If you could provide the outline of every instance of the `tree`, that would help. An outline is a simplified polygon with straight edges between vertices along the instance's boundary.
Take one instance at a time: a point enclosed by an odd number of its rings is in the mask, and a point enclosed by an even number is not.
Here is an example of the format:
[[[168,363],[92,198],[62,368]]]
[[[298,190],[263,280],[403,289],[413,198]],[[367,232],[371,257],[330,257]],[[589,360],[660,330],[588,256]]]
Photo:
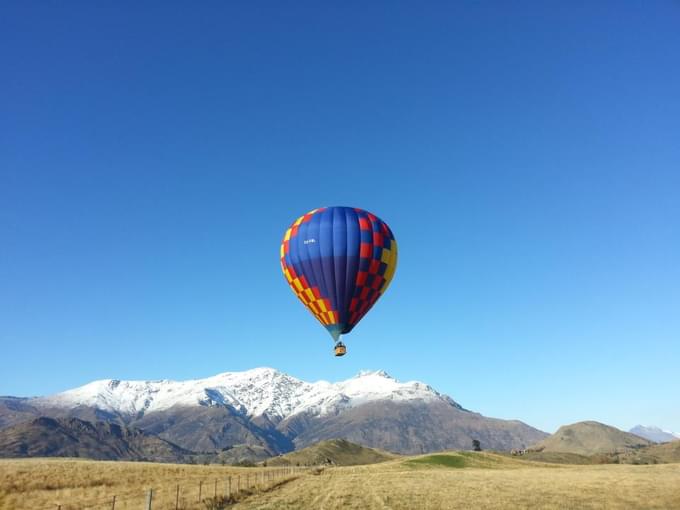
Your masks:
[[[481,444],[479,440],[475,439],[472,442],[473,450],[476,451],[482,451]]]

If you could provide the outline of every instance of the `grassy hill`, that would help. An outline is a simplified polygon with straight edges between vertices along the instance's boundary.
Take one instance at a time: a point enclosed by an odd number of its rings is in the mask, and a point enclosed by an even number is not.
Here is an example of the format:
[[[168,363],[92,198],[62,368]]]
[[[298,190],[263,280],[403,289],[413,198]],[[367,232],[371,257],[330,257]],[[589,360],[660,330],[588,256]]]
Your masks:
[[[530,451],[525,454],[520,456],[512,456],[512,458],[523,461],[529,461],[546,463],[565,464],[579,465],[596,464],[611,463],[607,454],[585,455],[567,452],[537,451]],[[510,454],[504,452],[503,455],[510,456]]]
[[[676,463],[680,462],[680,441],[674,441],[668,443],[653,445],[645,449],[645,453],[652,455],[665,462],[671,462]]]
[[[604,453],[616,453],[629,451],[652,445],[650,441],[635,435],[595,421],[585,421],[561,427],[556,433],[533,446],[531,450],[542,452],[556,452],[571,453],[583,455],[590,455]]]
[[[487,452],[457,451],[447,452],[410,457],[403,461],[401,465],[408,468],[448,468],[461,469],[468,468],[491,469],[511,469],[521,467],[526,468],[528,465],[517,458],[497,453]]]
[[[634,450],[627,451],[616,454],[614,457],[615,462],[631,464],[649,464],[672,463],[680,463],[680,441],[668,442],[670,443],[657,444]]]
[[[398,455],[379,450],[362,446],[343,439],[335,439],[320,442],[306,448],[267,460],[267,466],[284,466],[327,465],[346,466],[379,463],[396,458]]]

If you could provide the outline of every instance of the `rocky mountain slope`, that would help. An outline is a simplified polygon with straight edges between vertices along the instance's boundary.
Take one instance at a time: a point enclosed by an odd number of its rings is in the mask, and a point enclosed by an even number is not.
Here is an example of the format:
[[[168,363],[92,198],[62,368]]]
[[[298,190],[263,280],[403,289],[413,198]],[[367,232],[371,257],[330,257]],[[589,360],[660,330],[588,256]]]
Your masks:
[[[442,401],[406,403],[383,401],[351,409],[335,416],[305,421],[299,432],[292,437],[297,448],[313,444],[324,439],[340,437],[356,443],[403,454],[415,454],[454,449],[471,449],[473,439],[479,440],[484,449],[504,450],[514,448],[524,448],[543,438],[547,435],[521,422],[488,418]],[[289,427],[295,430],[304,417],[295,417],[280,424],[279,429],[285,432]]]
[[[0,457],[80,457],[101,460],[150,460],[172,462],[183,462],[191,453],[176,445],[142,431],[104,422],[92,423],[75,418],[57,419],[43,417],[0,430]]]
[[[469,449],[473,438],[480,440],[484,448],[493,449],[521,448],[541,440],[546,434],[521,422],[493,419],[468,411],[449,397],[420,382],[399,382],[384,372],[363,372],[348,380],[335,383],[323,381],[309,383],[270,368],[260,368],[241,372],[227,372],[210,378],[187,381],[137,381],[101,380],[53,396],[22,399],[7,397],[0,399],[0,428],[37,416],[75,417],[90,421],[104,421],[142,429],[188,450],[205,452],[230,448],[236,445],[249,445],[273,454],[284,453],[327,439],[342,438],[367,446],[403,453],[418,453],[450,449]]]

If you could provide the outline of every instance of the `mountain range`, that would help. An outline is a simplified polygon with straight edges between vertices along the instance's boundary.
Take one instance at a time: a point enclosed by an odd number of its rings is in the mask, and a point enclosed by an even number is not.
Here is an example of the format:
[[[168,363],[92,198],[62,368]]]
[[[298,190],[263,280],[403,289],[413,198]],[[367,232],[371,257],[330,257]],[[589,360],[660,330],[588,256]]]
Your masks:
[[[341,382],[306,382],[271,368],[257,368],[242,372],[227,372],[209,378],[186,381],[126,381],[114,379],[101,380],[51,396],[30,398],[0,397],[0,430],[43,417],[65,419],[76,418],[94,423],[101,422],[122,426],[130,433],[156,437],[179,449],[191,452],[211,452],[242,448],[254,449],[267,455],[286,453],[326,439],[342,438],[365,446],[409,454],[455,449],[470,449],[474,438],[485,448],[502,450],[527,447],[548,435],[519,421],[489,418],[466,409],[449,397],[421,382],[399,382],[383,371],[363,372],[352,378]]]

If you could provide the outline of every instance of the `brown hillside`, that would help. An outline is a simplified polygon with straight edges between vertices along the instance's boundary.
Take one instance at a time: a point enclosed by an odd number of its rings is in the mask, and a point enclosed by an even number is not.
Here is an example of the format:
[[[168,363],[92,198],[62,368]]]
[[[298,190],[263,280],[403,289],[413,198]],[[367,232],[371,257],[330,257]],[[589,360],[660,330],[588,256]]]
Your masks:
[[[133,429],[106,422],[93,423],[75,418],[63,419],[41,417],[31,421],[0,430],[0,457],[77,457],[101,460],[145,460],[152,459],[157,461],[174,462],[182,461],[192,453],[164,440],[137,429]]]
[[[588,455],[603,453],[624,452],[652,445],[652,442],[630,433],[624,432],[616,428],[594,421],[585,421],[561,427],[556,433],[533,446],[530,450],[548,452],[564,452]]]
[[[397,455],[352,443],[343,439],[335,439],[320,442],[305,448],[268,460],[266,464],[270,466],[309,465],[319,465],[326,464],[343,466],[372,464],[394,459]]]

